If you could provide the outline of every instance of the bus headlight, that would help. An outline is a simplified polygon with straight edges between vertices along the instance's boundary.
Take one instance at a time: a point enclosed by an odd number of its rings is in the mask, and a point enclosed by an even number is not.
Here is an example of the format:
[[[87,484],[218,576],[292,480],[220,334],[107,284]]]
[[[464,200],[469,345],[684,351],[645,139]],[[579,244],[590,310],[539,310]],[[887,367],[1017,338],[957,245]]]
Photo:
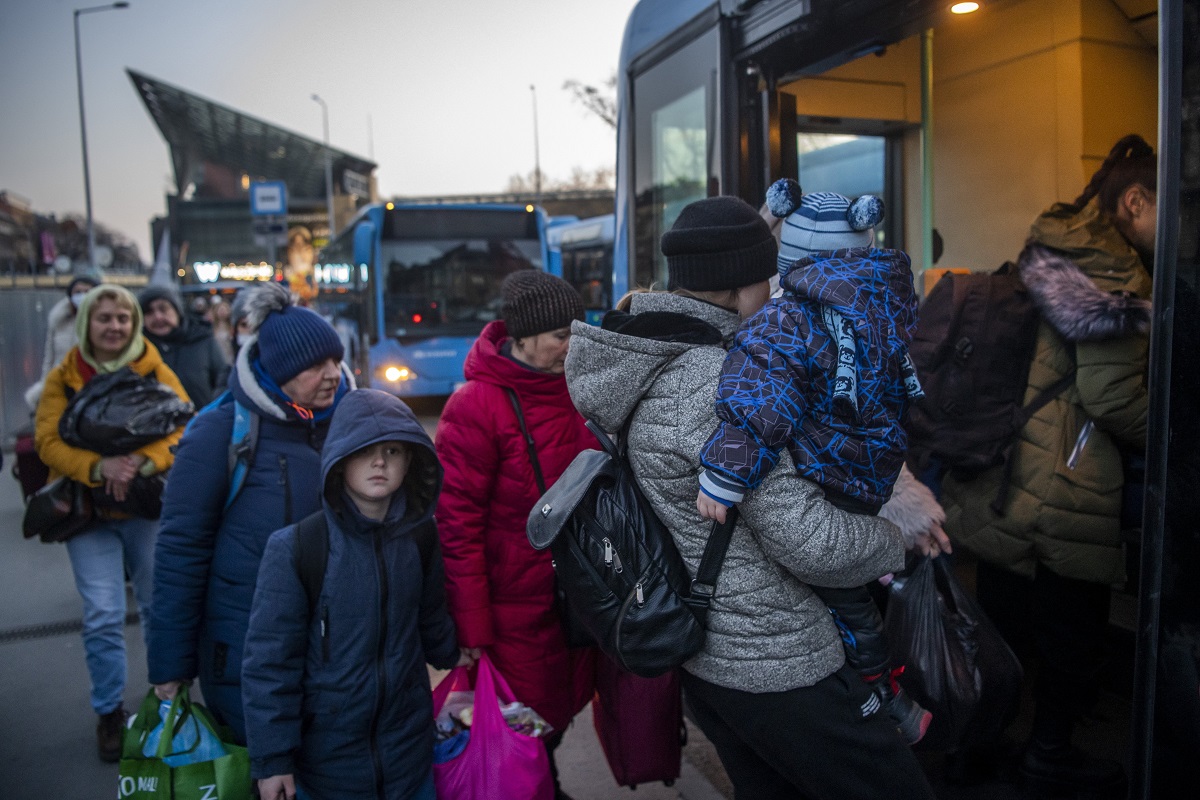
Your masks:
[[[407,367],[393,365],[386,367],[383,371],[383,376],[390,382],[396,383],[414,379],[417,376]]]

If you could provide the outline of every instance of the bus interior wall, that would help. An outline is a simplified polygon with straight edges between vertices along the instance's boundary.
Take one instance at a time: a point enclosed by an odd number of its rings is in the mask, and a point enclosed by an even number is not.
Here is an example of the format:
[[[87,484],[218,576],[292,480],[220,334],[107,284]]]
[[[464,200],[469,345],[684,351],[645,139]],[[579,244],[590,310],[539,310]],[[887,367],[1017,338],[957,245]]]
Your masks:
[[[1072,201],[1115,141],[1126,133],[1137,133],[1153,143],[1157,136],[1157,4],[1151,0],[1014,0],[987,4],[976,14],[941,19],[933,30],[933,125],[934,223],[944,240],[944,253],[936,266],[988,270],[1015,256],[1035,216],[1053,201]],[[909,252],[915,265],[922,263],[921,173],[921,42],[918,34],[826,71],[779,82],[777,91],[795,98],[801,167],[798,176],[806,191],[825,188],[806,180],[803,152],[814,132],[823,133],[830,146],[880,134],[893,145],[879,174],[897,233],[891,238]]]

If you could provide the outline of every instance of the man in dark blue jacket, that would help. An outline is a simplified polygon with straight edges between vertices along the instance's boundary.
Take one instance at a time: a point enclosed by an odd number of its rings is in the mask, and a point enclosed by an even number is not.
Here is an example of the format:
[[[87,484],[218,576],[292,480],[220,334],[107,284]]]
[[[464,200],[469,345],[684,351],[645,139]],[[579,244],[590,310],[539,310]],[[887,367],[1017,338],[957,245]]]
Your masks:
[[[322,457],[323,513],[328,534],[326,568],[314,604],[307,594],[317,592],[301,575],[297,525],[273,534],[263,557],[247,635],[243,671],[243,697],[252,771],[264,800],[282,800],[295,794],[308,798],[432,800],[433,710],[426,662],[445,669],[459,661],[455,630],[446,608],[443,567],[432,517],[443,474],[431,441],[411,411],[398,398],[376,390],[349,392],[333,419]]]
[[[268,284],[243,291],[254,292],[249,317],[257,333],[240,352],[229,382],[229,395],[220,404],[197,416],[182,439],[165,493],[155,559],[154,608],[149,627],[149,677],[161,699],[171,698],[181,683],[199,677],[206,704],[220,722],[231,727],[239,743],[245,740],[240,684],[243,646],[260,559],[271,532],[310,515],[320,507],[320,453],[335,405],[354,383],[340,363],[343,347],[335,330],[316,313],[293,304],[287,291],[277,284]],[[239,410],[257,417],[248,467],[236,493],[231,495],[234,418]]]

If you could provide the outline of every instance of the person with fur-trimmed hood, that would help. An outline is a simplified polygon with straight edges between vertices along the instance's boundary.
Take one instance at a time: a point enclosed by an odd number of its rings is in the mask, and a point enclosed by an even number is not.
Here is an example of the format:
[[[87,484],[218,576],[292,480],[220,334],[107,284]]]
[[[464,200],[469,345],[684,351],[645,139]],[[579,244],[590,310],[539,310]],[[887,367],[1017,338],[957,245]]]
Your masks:
[[[247,288],[248,317],[256,332],[240,351],[229,379],[229,394],[194,419],[178,447],[175,476],[166,489],[155,561],[154,597],[158,603],[150,620],[149,677],[161,698],[172,698],[181,683],[199,677],[205,702],[220,722],[231,726],[239,743],[245,741],[240,676],[244,642],[259,563],[270,534],[320,509],[320,454],[335,406],[354,383],[342,362],[343,346],[335,330],[315,312],[295,305],[286,289],[276,283]],[[235,496],[230,497],[230,459],[235,413],[241,409],[258,420],[246,476]]]
[[[1074,204],[1057,203],[1034,220],[1029,240],[1018,261],[1020,275],[1042,316],[1025,397],[1029,399],[1074,372],[1074,382],[1035,414],[1021,431],[1012,453],[1011,482],[1002,515],[990,509],[1005,468],[999,466],[968,481],[948,475],[943,482],[948,534],[980,559],[977,586],[978,598],[1008,638],[1030,629],[1041,663],[1035,690],[1036,718],[1021,770],[1032,780],[1056,786],[1101,788],[1121,784],[1121,765],[1086,755],[1071,745],[1072,729],[1096,691],[1103,666],[1111,586],[1126,580],[1120,524],[1124,478],[1122,449],[1130,453],[1144,449],[1148,400],[1146,381],[1151,282],[1145,263],[1152,264],[1156,219],[1157,161],[1150,146],[1136,134],[1120,140]]]

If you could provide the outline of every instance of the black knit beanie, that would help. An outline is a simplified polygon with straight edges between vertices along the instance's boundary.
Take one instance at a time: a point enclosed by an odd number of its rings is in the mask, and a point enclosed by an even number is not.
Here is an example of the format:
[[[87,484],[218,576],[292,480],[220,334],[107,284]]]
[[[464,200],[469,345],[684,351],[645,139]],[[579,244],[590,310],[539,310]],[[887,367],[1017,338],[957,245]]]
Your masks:
[[[171,286],[157,284],[146,286],[138,295],[138,300],[144,316],[148,311],[149,306],[154,300],[165,299],[172,305],[182,321],[184,317],[183,305],[179,293]]]
[[[661,236],[661,251],[667,257],[668,290],[714,291],[731,290],[768,280],[776,273],[777,244],[768,225],[754,208],[738,197],[720,196],[696,201],[686,206],[670,229]]]
[[[583,320],[585,316],[583,301],[577,290],[563,279],[536,269],[523,269],[509,275],[504,281],[501,288],[503,302],[501,313],[510,337],[517,339],[567,327],[574,320]]]

